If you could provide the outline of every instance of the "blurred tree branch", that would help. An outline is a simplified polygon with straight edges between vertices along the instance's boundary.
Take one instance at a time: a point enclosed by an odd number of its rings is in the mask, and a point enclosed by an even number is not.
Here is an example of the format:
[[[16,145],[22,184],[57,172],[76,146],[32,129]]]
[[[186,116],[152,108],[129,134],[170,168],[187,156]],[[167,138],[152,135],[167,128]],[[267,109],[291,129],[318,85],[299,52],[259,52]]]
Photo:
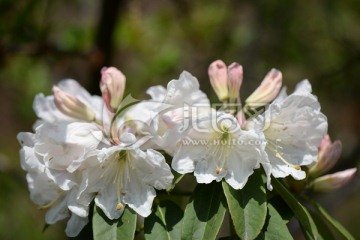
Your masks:
[[[113,37],[116,26],[118,19],[119,13],[123,11],[126,7],[126,0],[103,0],[102,3],[99,22],[96,33],[95,40],[95,46],[94,51],[90,54],[91,74],[91,82],[89,86],[89,90],[91,93],[100,94],[99,85],[100,71],[103,66],[108,66],[111,62],[114,48],[113,43]]]

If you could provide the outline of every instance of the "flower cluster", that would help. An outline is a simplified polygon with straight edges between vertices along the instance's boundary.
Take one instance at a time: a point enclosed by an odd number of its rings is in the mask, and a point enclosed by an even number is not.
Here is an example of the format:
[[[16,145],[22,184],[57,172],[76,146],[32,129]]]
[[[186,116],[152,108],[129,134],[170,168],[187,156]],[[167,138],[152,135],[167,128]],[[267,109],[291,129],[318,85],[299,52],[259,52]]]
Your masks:
[[[152,98],[141,102],[129,97],[124,98],[125,76],[114,67],[105,68],[101,71],[102,77],[100,83],[102,97],[92,96],[74,80],[64,80],[54,87],[52,96],[37,95],[34,102],[34,110],[39,119],[34,126],[34,133],[18,133],[18,139],[22,147],[20,152],[22,169],[26,170],[31,199],[42,208],[48,209],[45,218],[46,223],[51,224],[63,219],[69,218],[66,230],[67,236],[76,236],[88,222],[89,206],[93,200],[109,219],[116,219],[121,216],[126,205],[143,217],[147,217],[151,212],[152,204],[158,190],[170,188],[174,177],[170,168],[181,174],[193,173],[198,183],[207,183],[224,180],[235,189],[242,189],[255,169],[262,166],[267,176],[267,188],[271,190],[271,176],[281,179],[290,175],[297,180],[306,178],[305,166],[315,165],[314,169],[327,164],[322,161],[317,164],[319,147],[327,131],[327,118],[321,113],[319,101],[311,92],[311,84],[306,80],[300,82],[293,93],[288,95],[282,85],[282,73],[274,68],[267,74],[258,88],[242,104],[239,93],[243,80],[243,70],[241,65],[234,63],[228,67],[220,59],[209,66],[210,82],[222,105],[211,105],[205,93],[200,90],[198,80],[189,73],[184,71],[177,80],[171,80],[165,88],[161,86],[150,87],[147,92]],[[171,162],[167,162],[161,152],[165,152],[172,157]],[[320,159],[329,157],[327,152],[320,152]]]

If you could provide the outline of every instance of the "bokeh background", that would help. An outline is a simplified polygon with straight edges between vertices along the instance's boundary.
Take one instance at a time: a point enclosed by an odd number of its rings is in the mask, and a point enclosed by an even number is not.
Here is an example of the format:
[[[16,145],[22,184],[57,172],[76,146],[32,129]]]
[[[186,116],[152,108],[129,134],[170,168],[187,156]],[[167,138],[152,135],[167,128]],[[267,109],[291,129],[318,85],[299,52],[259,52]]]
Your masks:
[[[244,66],[244,80],[241,92],[243,99],[258,85],[267,72],[274,67],[283,71],[284,83],[291,92],[297,82],[305,78],[310,79],[314,92],[318,97],[329,122],[329,129],[332,139],[340,139],[343,143],[343,155],[333,171],[360,165],[360,1],[336,0],[296,1],[281,0],[259,1],[249,0],[245,1],[165,0],[154,1],[136,0],[105,0],[101,1],[73,0],[50,1],[46,0],[0,0],[0,235],[0,239],[67,239],[64,233],[64,223],[52,226],[43,233],[44,215],[30,200],[24,172],[20,169],[16,134],[21,131],[30,131],[36,118],[32,109],[32,102],[35,95],[40,92],[51,95],[51,86],[64,78],[75,78],[93,94],[99,94],[100,67],[113,65],[122,70],[128,78],[126,92],[140,99],[148,98],[144,92],[151,85],[165,84],[172,79],[176,79],[183,70],[189,71],[199,79],[202,89],[215,99],[207,78],[207,67],[213,60],[222,59],[228,64],[236,61]],[[325,207],[360,240],[359,220],[360,216],[360,180],[359,173],[349,185],[335,192],[318,196]]]

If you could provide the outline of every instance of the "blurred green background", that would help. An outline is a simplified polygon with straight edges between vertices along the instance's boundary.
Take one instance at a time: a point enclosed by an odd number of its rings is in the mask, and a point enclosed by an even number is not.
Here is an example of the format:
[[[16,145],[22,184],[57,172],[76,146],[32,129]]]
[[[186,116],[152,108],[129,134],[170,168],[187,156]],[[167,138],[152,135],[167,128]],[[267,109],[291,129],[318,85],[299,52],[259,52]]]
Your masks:
[[[50,94],[52,85],[65,78],[75,78],[93,94],[97,94],[101,66],[116,66],[127,75],[127,92],[140,99],[146,98],[144,90],[153,85],[165,84],[170,80],[178,77],[182,70],[188,70],[200,80],[202,89],[215,99],[207,78],[207,67],[213,60],[222,59],[228,64],[236,61],[244,66],[244,80],[241,92],[243,99],[258,85],[267,72],[274,67],[283,71],[284,83],[291,91],[297,82],[305,78],[310,79],[315,94],[319,97],[323,111],[328,117],[331,138],[343,141],[343,154],[334,171],[359,165],[360,155],[360,1],[334,0],[300,1],[279,0],[261,1],[243,1],[167,0],[153,1],[135,0],[131,1],[119,0],[90,1],[82,0],[51,1],[47,0],[0,0],[0,126],[1,130],[0,145],[0,239],[66,239],[63,223],[52,226],[43,233],[44,213],[30,201],[24,172],[20,169],[16,134],[21,131],[30,131],[36,118],[32,109],[33,97],[40,92]],[[359,173],[349,185],[336,192],[318,196],[326,208],[360,240],[359,222],[353,219],[360,218],[360,180]]]

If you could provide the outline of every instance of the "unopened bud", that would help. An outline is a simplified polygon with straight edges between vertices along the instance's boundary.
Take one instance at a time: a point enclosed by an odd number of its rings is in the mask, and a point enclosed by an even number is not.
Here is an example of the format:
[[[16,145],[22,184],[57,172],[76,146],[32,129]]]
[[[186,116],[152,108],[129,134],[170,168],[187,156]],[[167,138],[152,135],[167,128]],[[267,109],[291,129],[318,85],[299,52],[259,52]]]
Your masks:
[[[246,100],[246,105],[252,108],[255,108],[263,106],[275,99],[275,98],[278,94],[281,88],[282,84],[282,73],[276,69],[272,69],[265,77],[261,84],[260,85]]]
[[[109,111],[113,112],[117,112],[116,111],[122,100],[125,88],[126,79],[122,72],[118,70],[118,69],[114,67],[110,67],[108,68],[104,67],[101,71],[102,76],[101,79],[100,83],[100,87],[102,94],[103,99]]]
[[[65,92],[59,88],[55,86],[54,86],[52,90],[53,92],[55,105],[61,112],[70,117],[81,120],[86,121],[94,121],[96,117],[96,115],[94,111],[89,107],[75,97]]]
[[[242,83],[243,77],[243,70],[242,66],[237,63],[232,63],[228,68],[228,80],[227,85],[228,83],[229,98],[231,101],[235,101],[239,99],[239,95],[240,89]]]
[[[326,175],[318,178],[313,181],[310,186],[315,192],[329,192],[340,188],[346,185],[352,179],[355,174],[357,170],[356,168],[352,168],[350,169],[349,169],[331,174]]]
[[[236,118],[241,128],[242,129],[246,129],[246,124],[247,124],[245,116],[243,111],[241,110],[236,114]]]
[[[224,62],[220,60],[217,60],[210,64],[208,71],[208,73],[210,80],[210,82],[212,86],[220,101],[224,101],[228,99],[229,96],[227,83],[228,79],[227,72],[227,68]]]
[[[329,171],[336,163],[340,157],[340,156],[342,149],[342,145],[340,141],[335,141],[333,144],[331,141],[329,135],[325,135],[323,138],[321,143],[319,147],[318,158],[318,160],[316,164],[310,168],[309,172],[309,176],[316,177],[321,175]]]

